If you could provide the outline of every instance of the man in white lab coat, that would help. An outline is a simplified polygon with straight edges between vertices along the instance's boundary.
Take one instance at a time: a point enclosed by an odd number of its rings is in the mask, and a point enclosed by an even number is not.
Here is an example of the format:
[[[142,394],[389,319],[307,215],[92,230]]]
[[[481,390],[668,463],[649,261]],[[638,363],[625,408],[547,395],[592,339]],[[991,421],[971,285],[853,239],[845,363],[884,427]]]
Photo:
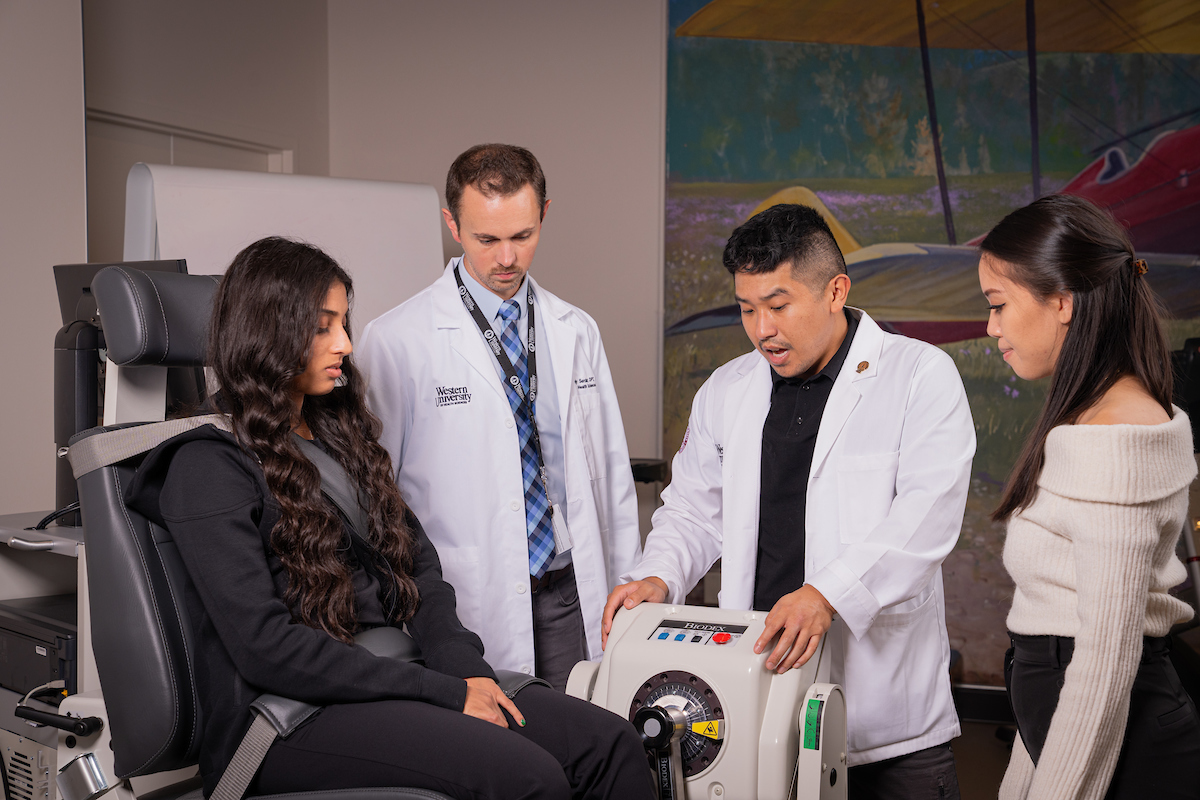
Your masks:
[[[851,798],[956,798],[959,792],[949,741],[961,733],[950,690],[941,564],[959,536],[976,439],[962,382],[950,357],[931,345],[883,331],[866,313],[845,306],[850,285],[843,258],[828,227],[816,211],[804,206],[780,204],[757,215],[732,233],[724,254],[746,331],[757,350],[721,366],[695,395],[689,424],[641,560],[611,595],[605,610],[604,635],[616,610],[645,601],[679,603],[720,556],[723,607],[767,611],[766,630],[754,651],[771,650],[765,666],[781,672],[806,663],[825,634],[833,681],[844,685],[848,706],[848,790]]]
[[[625,435],[605,351],[595,322],[585,313],[547,291],[528,276],[547,206],[544,173],[528,149],[504,145],[479,145],[460,155],[448,172],[444,218],[465,255],[452,259],[438,281],[367,326],[357,351],[368,375],[370,407],[383,421],[382,442],[394,459],[399,487],[438,550],[445,576],[456,592],[458,613],[464,625],[482,637],[491,666],[537,674],[561,690],[575,662],[600,656],[600,620],[607,593],[641,555],[636,499]]]

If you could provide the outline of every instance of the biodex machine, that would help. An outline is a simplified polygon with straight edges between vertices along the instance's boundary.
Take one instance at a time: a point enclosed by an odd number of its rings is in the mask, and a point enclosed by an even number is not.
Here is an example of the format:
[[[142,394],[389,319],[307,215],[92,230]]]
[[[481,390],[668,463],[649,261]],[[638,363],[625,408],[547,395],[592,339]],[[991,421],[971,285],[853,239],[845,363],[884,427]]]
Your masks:
[[[580,662],[571,673],[566,692],[629,718],[641,735],[656,775],[661,800],[807,800],[846,798],[846,708],[841,686],[828,683],[828,661],[823,642],[807,665],[780,675],[764,667],[771,649],[755,655],[752,647],[763,631],[767,613],[645,603],[616,614],[602,662]]]

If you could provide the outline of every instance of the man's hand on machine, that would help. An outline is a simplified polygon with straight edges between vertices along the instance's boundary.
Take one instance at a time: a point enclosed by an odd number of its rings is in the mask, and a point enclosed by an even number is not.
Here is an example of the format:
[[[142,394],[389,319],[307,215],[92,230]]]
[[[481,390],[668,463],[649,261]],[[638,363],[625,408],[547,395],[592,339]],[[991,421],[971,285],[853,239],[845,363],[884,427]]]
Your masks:
[[[613,617],[620,607],[631,609],[643,602],[664,603],[670,591],[664,581],[656,576],[651,576],[645,579],[621,585],[615,588],[610,595],[605,606],[602,623],[602,650],[606,647],[607,637],[611,629]]]
[[[494,680],[484,677],[466,678],[467,692],[463,713],[503,727],[508,727],[507,721],[501,709],[507,710],[518,724],[524,728],[525,719],[515,704],[507,697]]]
[[[779,640],[764,666],[769,670],[776,670],[780,675],[794,667],[802,667],[814,654],[822,636],[830,628],[835,611],[818,590],[807,584],[796,591],[783,596],[775,605],[766,618],[764,631],[754,646],[754,653],[762,653],[778,633]]]

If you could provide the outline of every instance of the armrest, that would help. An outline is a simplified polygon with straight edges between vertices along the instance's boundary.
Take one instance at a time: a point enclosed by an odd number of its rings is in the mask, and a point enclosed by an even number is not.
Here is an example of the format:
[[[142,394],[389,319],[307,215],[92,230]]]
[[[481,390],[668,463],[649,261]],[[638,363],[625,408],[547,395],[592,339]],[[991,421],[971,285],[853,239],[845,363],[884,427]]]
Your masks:
[[[322,707],[270,694],[262,694],[251,705],[252,709],[269,722],[281,738],[285,738]]]
[[[552,688],[548,682],[538,677],[515,671],[501,670],[496,670],[497,683],[507,697],[511,699],[515,697],[517,693],[528,686],[536,684]]]

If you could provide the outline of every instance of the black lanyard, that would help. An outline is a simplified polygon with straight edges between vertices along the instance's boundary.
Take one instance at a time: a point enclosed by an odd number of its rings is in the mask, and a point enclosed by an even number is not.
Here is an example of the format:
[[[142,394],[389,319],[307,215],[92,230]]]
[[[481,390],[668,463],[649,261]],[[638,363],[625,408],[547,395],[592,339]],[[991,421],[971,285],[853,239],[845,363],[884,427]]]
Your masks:
[[[506,377],[507,383],[513,387],[527,408],[532,428],[532,443],[537,456],[543,484],[548,496],[549,489],[534,406],[537,394],[537,377],[536,373],[534,293],[531,286],[527,287],[527,305],[528,321],[526,354],[529,379],[529,391],[526,393],[519,377],[490,322],[485,318],[471,294],[462,281],[458,266],[453,269],[461,300],[475,322]]]

